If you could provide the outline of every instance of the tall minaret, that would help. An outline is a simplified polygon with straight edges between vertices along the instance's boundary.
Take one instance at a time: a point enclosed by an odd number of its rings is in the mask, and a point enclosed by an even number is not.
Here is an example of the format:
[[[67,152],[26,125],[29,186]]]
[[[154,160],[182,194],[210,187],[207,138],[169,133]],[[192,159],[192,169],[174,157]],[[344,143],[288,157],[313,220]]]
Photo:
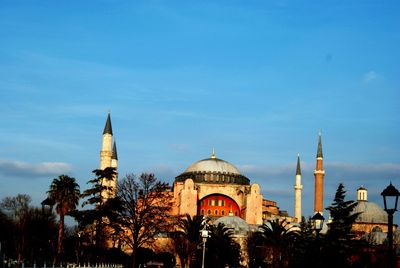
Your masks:
[[[301,222],[302,213],[301,212],[301,193],[302,189],[301,180],[301,175],[300,160],[299,153],[297,159],[297,164],[295,182],[295,187],[294,185],[295,193],[295,208],[294,215],[296,218],[297,222]]]
[[[102,149],[100,153],[100,169],[104,169],[108,167],[111,167],[112,153],[112,143],[113,137],[112,128],[111,124],[110,113],[108,113],[107,119],[103,133],[102,145]]]
[[[321,133],[319,133],[318,147],[317,151],[316,162],[316,168],[314,171],[315,182],[314,203],[314,213],[320,212],[319,213],[323,214],[323,183],[325,172],[323,168],[323,157],[322,148]]]
[[[110,117],[110,113],[108,113],[107,119],[103,133],[102,145],[102,149],[100,153],[100,169],[103,170],[109,167],[113,167],[117,169],[118,164],[118,160],[115,141],[113,142],[113,135],[111,121]],[[110,192],[106,192],[102,193],[102,197],[106,199],[115,194],[116,185],[117,179],[116,175],[113,180],[109,181],[103,180],[102,183],[104,185],[110,186],[114,189]]]

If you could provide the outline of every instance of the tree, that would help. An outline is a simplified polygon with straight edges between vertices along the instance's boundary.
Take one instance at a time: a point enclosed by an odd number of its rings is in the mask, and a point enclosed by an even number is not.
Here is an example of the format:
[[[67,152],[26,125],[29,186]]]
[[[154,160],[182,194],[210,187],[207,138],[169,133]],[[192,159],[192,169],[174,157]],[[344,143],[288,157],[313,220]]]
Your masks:
[[[176,253],[179,257],[181,261],[181,266],[185,268],[190,267],[194,260],[197,247],[201,243],[200,232],[201,228],[202,230],[203,217],[199,215],[196,215],[192,217],[187,213],[184,218],[180,218],[178,221],[178,230],[172,233],[172,239],[174,244],[174,248]]]
[[[93,258],[99,261],[99,258],[104,261],[104,251],[108,233],[105,232],[106,226],[109,222],[108,218],[112,217],[113,212],[115,208],[112,207],[112,199],[104,198],[104,192],[108,196],[112,196],[115,189],[109,186],[108,187],[110,181],[114,180],[117,174],[116,169],[112,167],[108,167],[104,169],[97,169],[92,171],[96,177],[87,182],[92,186],[81,194],[81,198],[86,199],[82,204],[82,208],[87,206],[91,208],[85,210],[75,211],[72,215],[77,221],[79,225],[79,229],[85,232],[85,234],[89,236],[90,241],[88,243],[90,248],[88,250],[92,252]]]
[[[59,261],[61,256],[62,250],[62,245],[64,234],[64,218],[67,213],[75,209],[79,202],[80,194],[79,186],[76,182],[75,178],[70,177],[66,175],[61,175],[57,178],[53,179],[48,192],[48,198],[54,201],[56,205],[56,211],[59,217],[58,239],[56,260]]]
[[[55,241],[56,233],[55,215],[51,212],[30,206],[30,196],[23,194],[18,194],[17,196],[4,198],[0,204],[1,209],[0,214],[0,240],[2,243],[2,253],[8,257],[13,259],[17,259],[18,265],[24,260],[33,263],[34,256],[38,262],[42,261],[49,260],[52,254],[52,241]]]
[[[206,254],[206,267],[226,267],[227,264],[230,267],[238,267],[240,264],[240,245],[234,240],[233,235],[233,230],[222,223],[217,224],[219,225],[210,225],[210,236],[207,240],[207,250],[208,254]]]
[[[261,236],[263,237],[264,243],[266,247],[270,252],[272,267],[283,267],[285,263],[288,263],[294,248],[294,244],[298,236],[298,232],[288,223],[284,220],[280,222],[278,218],[275,220],[269,220],[260,227]]]
[[[142,173],[139,178],[132,174],[128,174],[122,181],[118,183],[115,201],[117,205],[116,218],[113,224],[114,230],[120,234],[120,238],[132,249],[131,261],[131,265],[135,268],[137,264],[136,262],[137,252],[140,247],[147,246],[154,241],[155,236],[161,233],[169,231],[171,222],[169,218],[169,212],[172,205],[169,200],[170,188],[168,184],[161,182],[152,174]]]
[[[352,213],[353,209],[358,204],[352,200],[345,201],[345,190],[344,186],[341,182],[337,189],[334,200],[331,206],[327,207],[327,209],[330,213],[332,220],[329,224],[329,229],[325,237],[323,252],[323,258],[327,263],[325,264],[329,267],[346,267],[350,265],[350,257],[356,253],[357,246],[356,244],[360,242],[353,239],[355,235],[351,232],[352,226],[359,213]]]

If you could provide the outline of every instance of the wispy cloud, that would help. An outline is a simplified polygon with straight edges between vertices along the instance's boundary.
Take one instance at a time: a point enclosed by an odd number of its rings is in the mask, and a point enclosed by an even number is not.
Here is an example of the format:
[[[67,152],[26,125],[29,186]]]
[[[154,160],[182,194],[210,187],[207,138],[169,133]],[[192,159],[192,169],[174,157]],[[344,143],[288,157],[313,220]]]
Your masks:
[[[363,82],[366,83],[370,83],[375,80],[379,78],[378,72],[377,74],[376,72],[372,70],[368,72],[363,75]]]
[[[0,176],[6,177],[21,178],[33,178],[45,176],[52,176],[59,175],[65,173],[71,172],[72,168],[70,164],[62,162],[43,162],[35,164],[19,161],[12,160],[0,159]]]

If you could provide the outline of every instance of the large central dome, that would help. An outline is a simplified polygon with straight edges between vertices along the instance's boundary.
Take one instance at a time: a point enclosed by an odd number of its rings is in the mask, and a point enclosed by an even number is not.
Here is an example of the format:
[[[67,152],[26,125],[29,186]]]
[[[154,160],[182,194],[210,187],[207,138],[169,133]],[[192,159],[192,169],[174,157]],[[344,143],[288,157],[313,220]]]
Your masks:
[[[211,158],[204,159],[196,162],[189,166],[185,171],[186,172],[199,172],[197,171],[215,172],[228,173],[240,175],[240,172],[238,168],[228,162],[221,159],[211,157]]]
[[[196,162],[190,165],[183,173],[176,177],[176,181],[183,181],[189,178],[193,179],[193,181],[198,183],[239,184],[243,184],[248,185],[250,180],[244,176],[240,173],[239,169],[232,164],[224,160],[215,157],[214,149],[210,158],[204,159]]]

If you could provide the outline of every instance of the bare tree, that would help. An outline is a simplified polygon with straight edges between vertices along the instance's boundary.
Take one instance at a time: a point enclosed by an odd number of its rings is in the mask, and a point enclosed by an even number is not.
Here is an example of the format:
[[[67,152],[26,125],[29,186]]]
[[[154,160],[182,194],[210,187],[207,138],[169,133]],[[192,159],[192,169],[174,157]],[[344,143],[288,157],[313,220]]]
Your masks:
[[[170,223],[169,214],[172,204],[169,195],[171,194],[169,185],[160,181],[152,174],[142,173],[139,178],[132,174],[126,175],[124,179],[120,181],[117,187],[117,194],[115,199],[117,206],[116,212],[117,216],[114,229],[120,233],[120,239],[128,246],[132,249],[132,253],[131,257],[132,263],[132,267],[136,267],[136,255],[138,248],[147,246],[154,241],[156,235],[169,231]]]

